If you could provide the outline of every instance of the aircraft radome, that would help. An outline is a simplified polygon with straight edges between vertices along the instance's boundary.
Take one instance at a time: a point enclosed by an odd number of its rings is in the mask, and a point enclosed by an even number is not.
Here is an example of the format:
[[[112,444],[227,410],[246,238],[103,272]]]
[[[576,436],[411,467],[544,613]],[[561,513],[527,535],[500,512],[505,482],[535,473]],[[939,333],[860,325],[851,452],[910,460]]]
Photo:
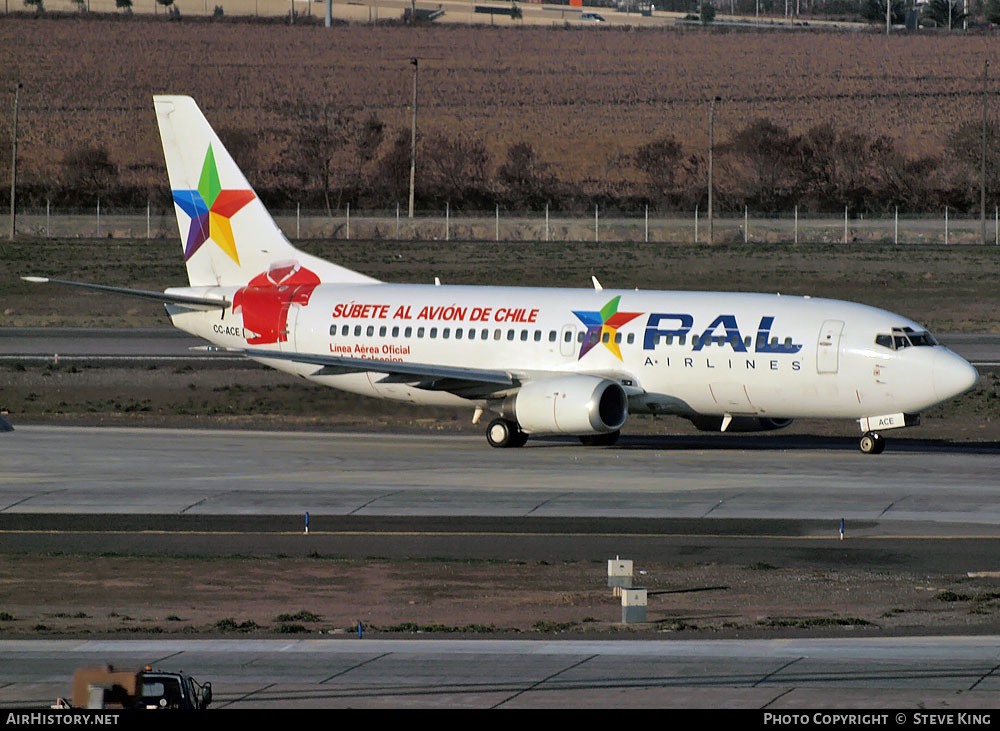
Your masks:
[[[576,435],[586,445],[613,445],[630,414],[669,414],[687,418],[700,428],[726,431],[778,429],[801,417],[857,420],[861,429],[861,451],[876,454],[885,448],[882,432],[916,424],[920,412],[968,390],[979,378],[971,364],[941,345],[920,324],[888,311],[838,300],[745,293],[616,290],[584,289],[388,284],[297,250],[285,238],[191,97],[155,96],[154,101],[190,285],[170,288],[163,293],[32,277],[26,279],[87,287],[163,301],[174,325],[221,348],[324,385],[369,396],[428,405],[469,406],[475,423],[486,410],[497,415],[487,426],[487,441],[496,448],[522,446],[530,435]]]

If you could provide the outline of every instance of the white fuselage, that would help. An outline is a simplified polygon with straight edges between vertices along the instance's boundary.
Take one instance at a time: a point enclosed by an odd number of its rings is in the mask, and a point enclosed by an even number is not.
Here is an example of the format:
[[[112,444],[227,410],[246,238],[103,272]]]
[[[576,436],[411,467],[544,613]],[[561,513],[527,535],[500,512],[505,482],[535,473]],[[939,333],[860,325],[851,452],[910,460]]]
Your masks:
[[[800,418],[856,418],[897,412],[916,413],[966,390],[976,379],[975,370],[964,360],[939,344],[893,349],[875,340],[905,327],[921,333],[921,325],[891,312],[848,302],[804,297],[733,293],[378,284],[318,284],[305,302],[287,305],[281,341],[256,345],[244,311],[171,313],[177,327],[224,347],[292,351],[372,360],[371,372],[321,375],[316,365],[270,360],[266,364],[329,386],[361,394],[424,404],[483,404],[442,391],[426,390],[404,383],[381,383],[378,361],[397,361],[503,371],[532,378],[532,374],[588,374],[611,378],[625,386],[631,412]],[[232,299],[237,287],[169,289]]]

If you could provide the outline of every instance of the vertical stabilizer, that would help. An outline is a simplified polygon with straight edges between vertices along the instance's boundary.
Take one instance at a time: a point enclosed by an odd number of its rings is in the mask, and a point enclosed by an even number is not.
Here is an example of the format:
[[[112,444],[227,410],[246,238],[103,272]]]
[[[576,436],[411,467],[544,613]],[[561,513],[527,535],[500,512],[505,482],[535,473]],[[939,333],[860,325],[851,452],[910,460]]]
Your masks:
[[[188,275],[192,286],[242,285],[277,265],[284,267],[295,264],[313,273],[323,282],[373,282],[377,280],[299,251],[287,240],[225,148],[192,98],[185,96],[154,96],[154,102]]]

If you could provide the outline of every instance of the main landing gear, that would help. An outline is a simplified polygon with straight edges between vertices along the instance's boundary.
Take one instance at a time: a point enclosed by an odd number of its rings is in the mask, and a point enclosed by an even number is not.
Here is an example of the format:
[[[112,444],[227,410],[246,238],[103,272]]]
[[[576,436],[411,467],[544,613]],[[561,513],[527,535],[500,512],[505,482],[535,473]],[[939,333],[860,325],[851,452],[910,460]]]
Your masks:
[[[878,432],[867,432],[861,438],[859,444],[861,451],[866,454],[881,454],[885,448],[885,439]]]
[[[492,447],[499,448],[514,448],[524,446],[529,436],[522,431],[516,422],[500,418],[492,420],[488,426],[486,435],[488,442]]]
[[[515,421],[501,418],[497,418],[489,423],[486,433],[488,443],[494,448],[515,448],[524,446],[528,438]],[[610,433],[578,436],[583,446],[611,446],[616,443],[620,435],[620,431],[615,431]]]

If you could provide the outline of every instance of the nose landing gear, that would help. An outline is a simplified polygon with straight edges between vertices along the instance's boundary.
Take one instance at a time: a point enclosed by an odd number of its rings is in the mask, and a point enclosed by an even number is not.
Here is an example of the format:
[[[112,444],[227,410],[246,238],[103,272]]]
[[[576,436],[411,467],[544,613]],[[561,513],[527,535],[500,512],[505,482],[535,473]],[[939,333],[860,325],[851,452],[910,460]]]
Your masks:
[[[861,438],[859,444],[861,451],[866,454],[881,454],[885,448],[885,439],[878,432],[867,432]]]

